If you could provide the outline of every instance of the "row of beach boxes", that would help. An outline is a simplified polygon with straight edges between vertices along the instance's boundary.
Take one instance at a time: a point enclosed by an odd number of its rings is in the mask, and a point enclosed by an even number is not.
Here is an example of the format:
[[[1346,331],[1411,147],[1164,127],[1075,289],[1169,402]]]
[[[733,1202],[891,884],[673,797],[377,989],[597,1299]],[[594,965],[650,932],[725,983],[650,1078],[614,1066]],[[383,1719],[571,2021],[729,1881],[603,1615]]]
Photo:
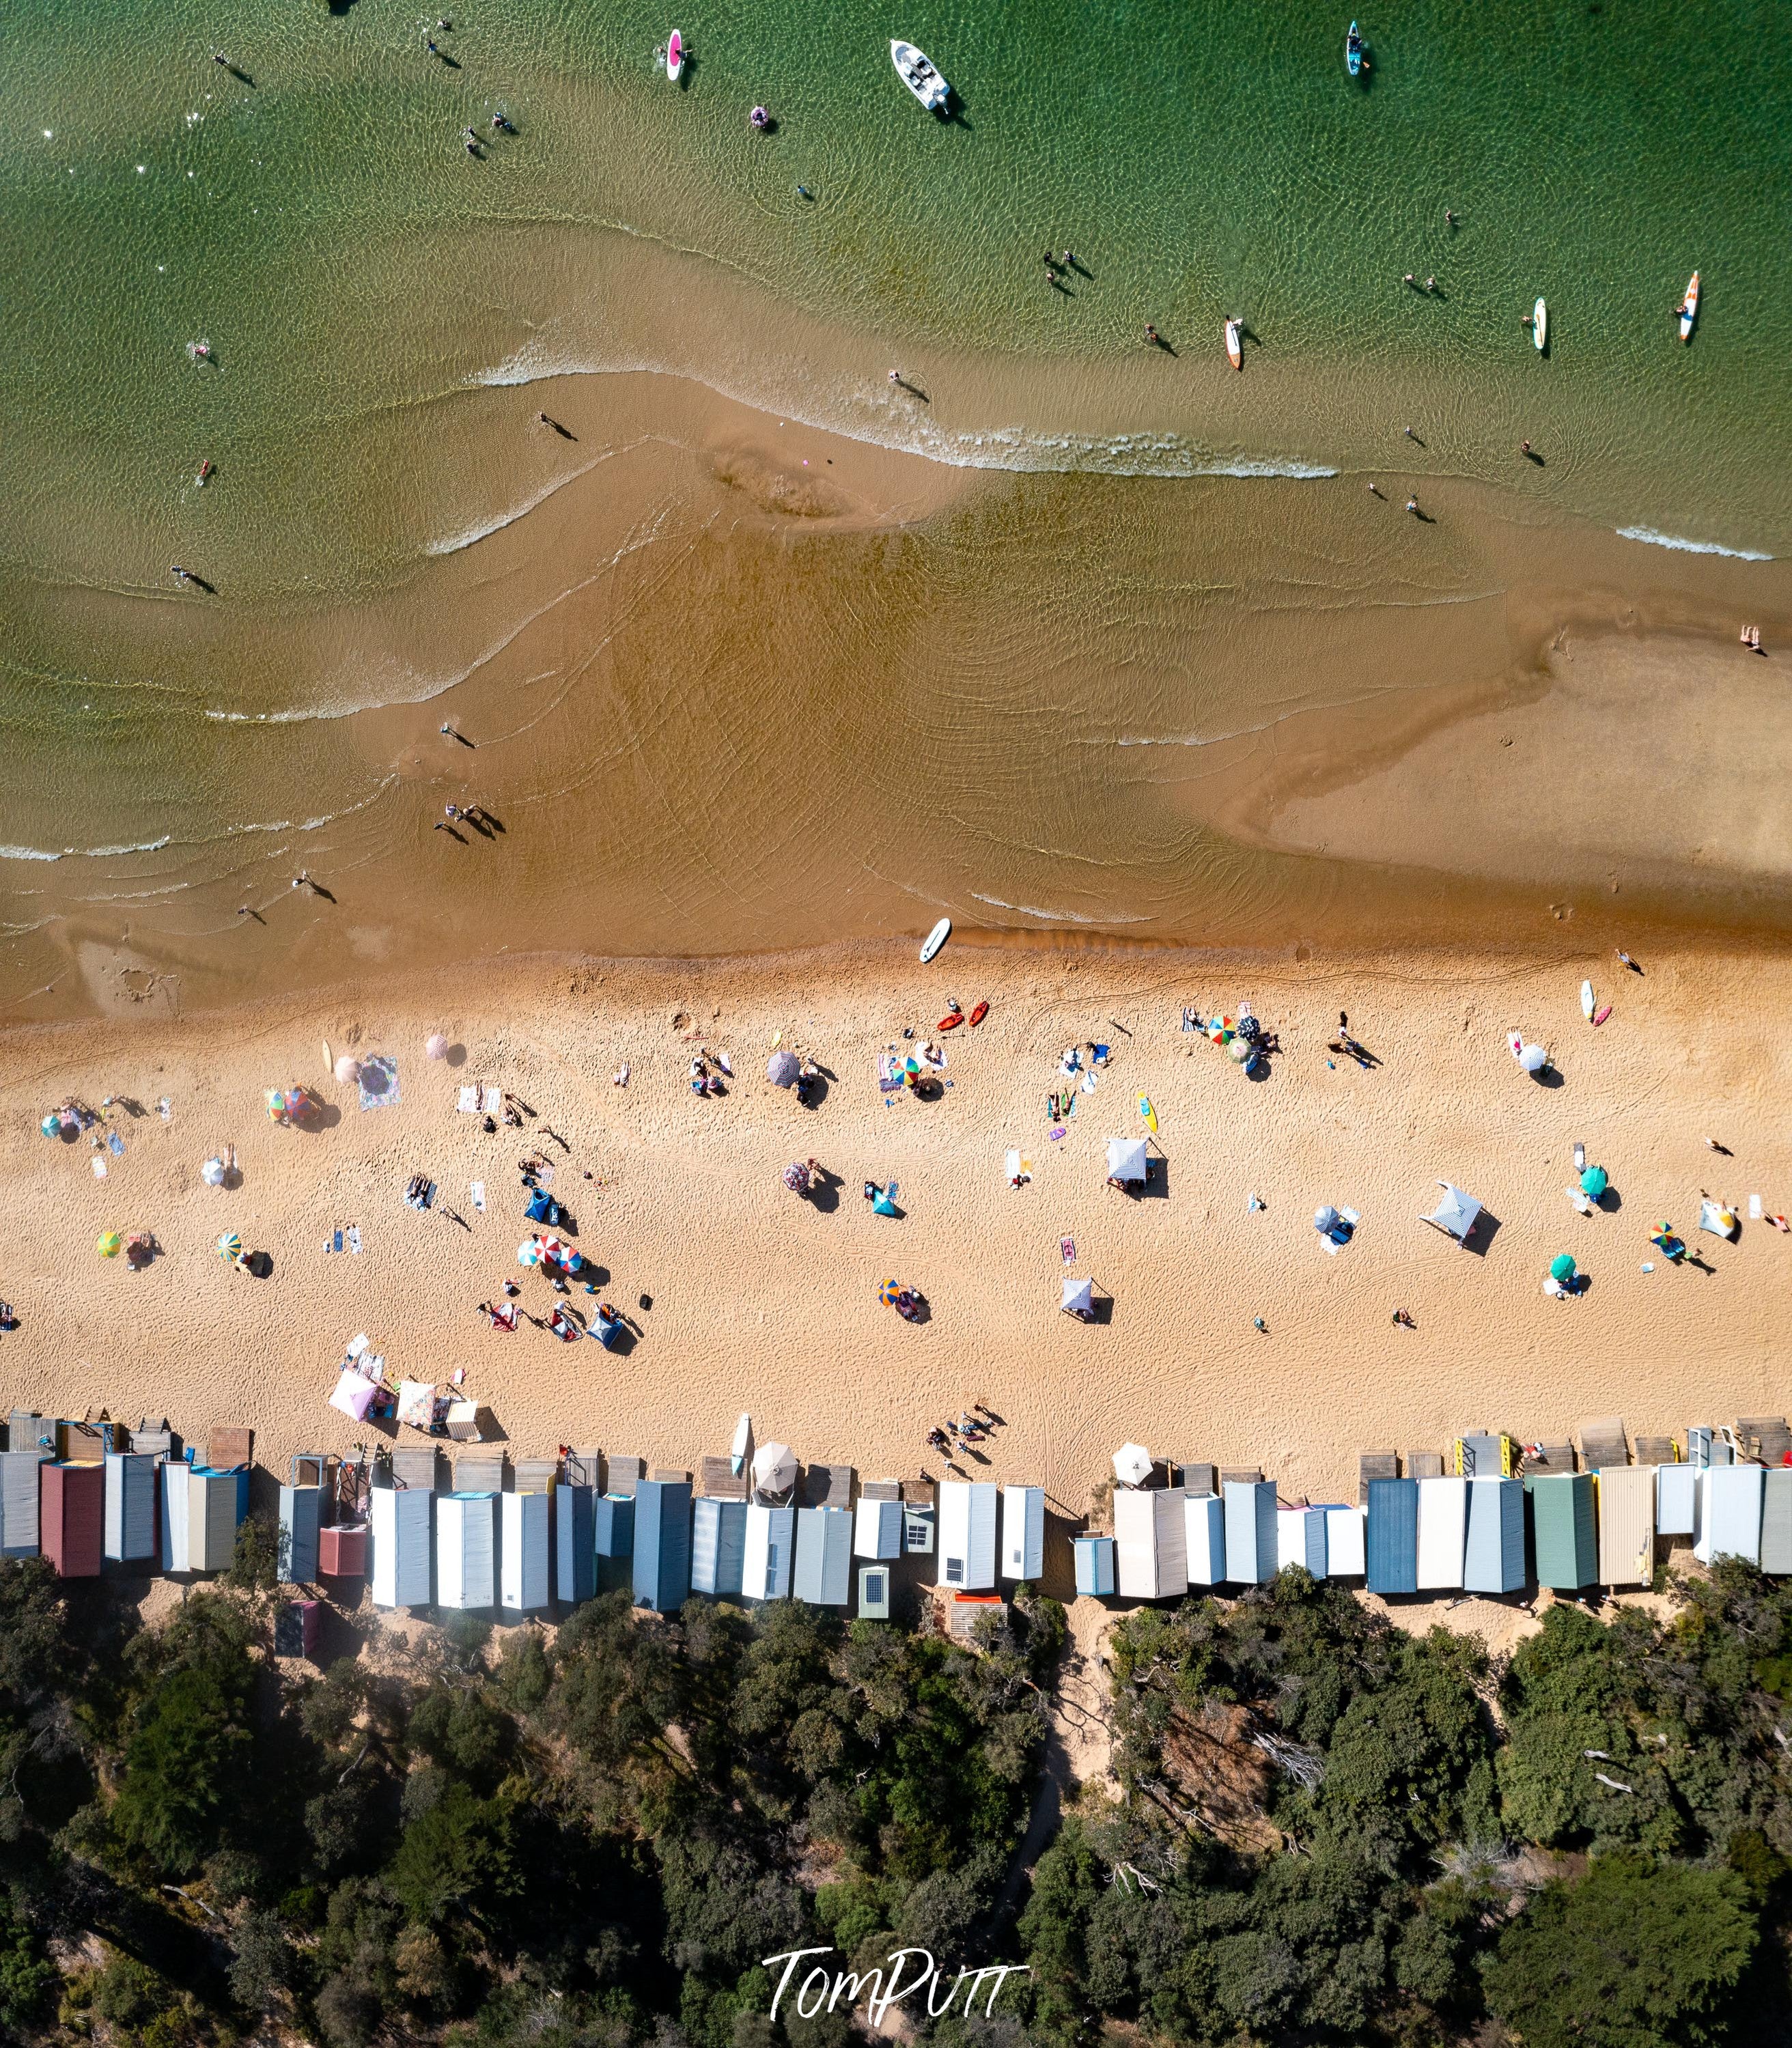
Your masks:
[[[1792,1467],[1670,1464],[1609,1467],[1576,1475],[1371,1478],[1364,1505],[1281,1506],[1273,1481],[1226,1480],[1216,1494],[1164,1488],[1115,1491],[1113,1534],[1074,1539],[1077,1592],[1143,1600],[1181,1596],[1192,1588],[1268,1582],[1284,1567],[1301,1565],[1317,1578],[1356,1579],[1383,1596],[1452,1591],[1508,1595],[1533,1584],[1560,1591],[1650,1584],[1654,1577],[1657,1538],[1688,1538],[1701,1563],[1736,1556],[1771,1573],[1792,1573]]]
[[[0,1453],[0,1555],[16,1559],[44,1555],[62,1577],[97,1577],[106,1564],[134,1565],[174,1573],[219,1571],[232,1563],[239,1527],[248,1511],[250,1474],[247,1463],[223,1468],[153,1451],[107,1452],[98,1461],[60,1460],[43,1449],[14,1449]]]

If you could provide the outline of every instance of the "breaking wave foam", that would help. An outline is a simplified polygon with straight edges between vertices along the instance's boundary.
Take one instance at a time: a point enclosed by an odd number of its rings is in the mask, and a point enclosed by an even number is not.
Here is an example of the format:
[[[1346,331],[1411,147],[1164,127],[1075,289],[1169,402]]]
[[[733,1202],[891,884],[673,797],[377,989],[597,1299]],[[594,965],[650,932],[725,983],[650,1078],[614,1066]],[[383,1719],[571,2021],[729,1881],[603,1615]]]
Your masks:
[[[1681,552],[1724,557],[1748,561],[1770,561],[1775,558],[1769,553],[1749,549],[1732,548],[1720,544],[1667,534],[1648,527],[1628,527],[1617,529],[1619,537]]]

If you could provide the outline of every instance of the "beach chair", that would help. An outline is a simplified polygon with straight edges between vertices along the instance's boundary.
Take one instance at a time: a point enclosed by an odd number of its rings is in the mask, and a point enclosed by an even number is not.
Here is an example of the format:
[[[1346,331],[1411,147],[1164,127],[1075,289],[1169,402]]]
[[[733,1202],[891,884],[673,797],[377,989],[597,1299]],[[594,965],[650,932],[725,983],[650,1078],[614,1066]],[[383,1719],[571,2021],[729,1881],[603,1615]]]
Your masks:
[[[1397,1479],[1399,1476],[1398,1459],[1394,1452],[1359,1454],[1359,1505],[1366,1507],[1369,1498],[1368,1488],[1372,1480]]]
[[[1612,1416],[1586,1419],[1580,1424],[1581,1451],[1583,1470],[1593,1471],[1605,1467],[1627,1467],[1630,1462],[1629,1450],[1622,1417]]]
[[[1414,1479],[1433,1479],[1444,1476],[1444,1460],[1441,1453],[1426,1451],[1409,1451],[1405,1456],[1406,1476]]]
[[[700,1462],[700,1491],[701,1497],[722,1500],[746,1501],[750,1497],[751,1484],[749,1472],[735,1472],[731,1456],[704,1456]]]

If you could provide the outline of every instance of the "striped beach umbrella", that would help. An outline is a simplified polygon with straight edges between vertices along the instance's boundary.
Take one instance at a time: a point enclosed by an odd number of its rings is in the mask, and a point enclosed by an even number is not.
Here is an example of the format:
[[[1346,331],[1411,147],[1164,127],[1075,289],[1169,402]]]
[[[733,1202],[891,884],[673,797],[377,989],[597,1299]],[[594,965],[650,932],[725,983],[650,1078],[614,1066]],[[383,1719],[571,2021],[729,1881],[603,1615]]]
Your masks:
[[[239,1235],[233,1232],[227,1232],[220,1235],[218,1241],[218,1250],[219,1256],[229,1263],[239,1263],[242,1255],[242,1243]]]
[[[539,1239],[532,1238],[518,1247],[517,1256],[519,1263],[526,1266],[539,1266],[542,1257],[542,1247]]]
[[[881,1303],[886,1305],[894,1305],[902,1290],[900,1283],[894,1279],[886,1278],[880,1284],[879,1297]]]
[[[96,1247],[100,1256],[109,1259],[115,1257],[122,1248],[122,1239],[117,1232],[109,1231],[99,1235]]]
[[[286,1102],[285,1092],[277,1088],[267,1090],[266,1100],[266,1111],[270,1120],[277,1123],[283,1121],[286,1115]]]

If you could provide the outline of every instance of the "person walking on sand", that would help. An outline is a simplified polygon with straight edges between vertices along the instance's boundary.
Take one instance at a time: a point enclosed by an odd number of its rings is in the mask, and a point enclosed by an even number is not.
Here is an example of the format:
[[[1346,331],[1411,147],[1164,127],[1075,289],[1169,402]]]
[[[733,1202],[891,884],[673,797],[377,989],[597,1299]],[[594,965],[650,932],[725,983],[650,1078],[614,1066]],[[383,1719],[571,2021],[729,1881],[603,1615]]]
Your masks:
[[[1416,516],[1419,514],[1419,505],[1415,495],[1407,500],[1405,509],[1407,512]]]

